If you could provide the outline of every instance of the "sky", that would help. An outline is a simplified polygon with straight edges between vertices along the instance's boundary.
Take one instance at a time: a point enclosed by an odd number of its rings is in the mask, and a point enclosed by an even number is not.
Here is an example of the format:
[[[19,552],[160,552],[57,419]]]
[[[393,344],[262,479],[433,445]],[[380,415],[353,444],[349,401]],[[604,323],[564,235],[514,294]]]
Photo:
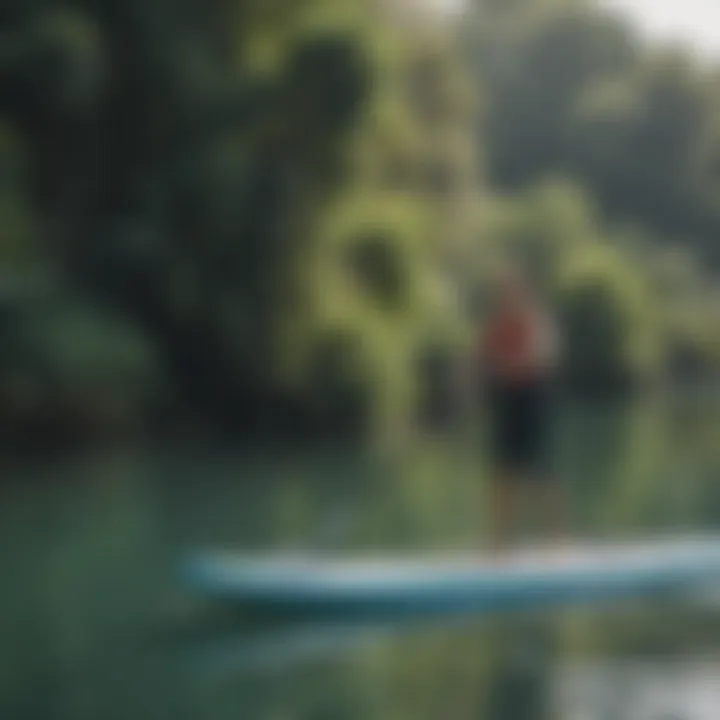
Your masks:
[[[600,0],[603,4],[620,9],[634,17],[648,35],[663,39],[680,39],[688,42],[705,54],[720,58],[720,0]],[[445,0],[450,3],[456,0]]]
[[[598,0],[599,3],[622,10],[634,18],[644,33],[653,38],[675,40],[682,40],[689,43],[702,53],[720,59],[720,0]],[[428,6],[433,6],[445,11],[456,11],[464,5],[468,4],[471,0],[414,0]]]

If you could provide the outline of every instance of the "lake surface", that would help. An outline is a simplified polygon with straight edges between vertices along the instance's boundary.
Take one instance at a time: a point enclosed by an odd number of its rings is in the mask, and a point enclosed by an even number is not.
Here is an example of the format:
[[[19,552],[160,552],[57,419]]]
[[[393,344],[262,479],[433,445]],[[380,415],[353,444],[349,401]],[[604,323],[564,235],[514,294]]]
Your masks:
[[[712,694],[720,665],[720,605],[708,599],[621,603],[567,611],[483,616],[408,628],[310,625],[246,617],[233,610],[208,606],[183,593],[173,572],[186,551],[216,546],[243,549],[316,548],[465,550],[482,545],[485,537],[484,469],[479,444],[468,436],[451,440],[427,439],[386,462],[345,452],[191,452],[183,448],[96,458],[40,469],[38,464],[6,472],[0,505],[0,718],[11,720],[344,720],[536,720],[623,720],[705,720],[708,706],[718,716],[720,701]],[[566,407],[558,432],[556,471],[571,499],[578,532],[591,537],[626,537],[717,529],[720,517],[720,403],[703,397],[678,401],[647,401],[626,407]]]

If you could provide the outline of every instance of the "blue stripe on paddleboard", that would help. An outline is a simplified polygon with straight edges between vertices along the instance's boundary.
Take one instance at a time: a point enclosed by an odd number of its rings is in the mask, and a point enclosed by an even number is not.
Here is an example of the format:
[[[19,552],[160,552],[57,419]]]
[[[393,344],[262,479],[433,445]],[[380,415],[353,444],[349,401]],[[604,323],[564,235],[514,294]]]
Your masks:
[[[420,561],[407,558],[372,561],[320,557],[284,558],[270,555],[245,557],[224,553],[204,553],[189,559],[184,568],[185,581],[192,590],[207,597],[231,601],[262,609],[363,614],[382,612],[432,612],[446,610],[482,610],[544,605],[550,603],[583,602],[700,586],[720,579],[720,538],[706,540],[653,542],[643,546],[606,546],[580,551],[566,561],[551,552],[510,558],[504,566],[454,558]]]

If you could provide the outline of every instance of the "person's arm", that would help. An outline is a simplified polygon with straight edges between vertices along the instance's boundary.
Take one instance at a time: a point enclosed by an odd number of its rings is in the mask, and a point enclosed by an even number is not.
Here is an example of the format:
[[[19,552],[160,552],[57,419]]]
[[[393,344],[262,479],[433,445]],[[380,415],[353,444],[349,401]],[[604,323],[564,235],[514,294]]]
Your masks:
[[[548,370],[555,370],[560,363],[562,350],[561,336],[559,327],[555,319],[549,314],[545,314],[540,319],[538,326],[537,347],[536,345],[537,358],[541,365]]]

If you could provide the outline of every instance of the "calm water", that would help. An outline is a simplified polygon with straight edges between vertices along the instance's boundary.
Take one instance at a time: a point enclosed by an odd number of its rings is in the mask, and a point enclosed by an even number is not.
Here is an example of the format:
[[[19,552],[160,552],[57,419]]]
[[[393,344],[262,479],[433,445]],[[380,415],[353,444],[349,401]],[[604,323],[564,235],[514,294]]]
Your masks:
[[[683,602],[631,603],[566,612],[484,617],[408,629],[306,626],[247,618],[188,599],[174,581],[172,568],[186,550],[204,546],[248,548],[470,548],[482,543],[484,522],[481,461],[471,441],[428,442],[390,463],[352,458],[341,452],[287,455],[258,452],[252,457],[218,453],[208,458],[179,451],[132,457],[89,459],[51,470],[14,471],[4,484],[0,506],[0,718],[11,720],[140,720],[149,719],[266,720],[466,720],[580,719],[562,692],[586,687],[570,672],[590,668],[589,698],[579,700],[588,720],[631,717],[635,720],[658,720],[671,709],[638,710],[630,694],[622,701],[628,715],[599,705],[617,698],[617,678],[636,677],[638,687],[667,686],[658,671],[680,678],[672,663],[682,660],[686,675],[698,679],[720,652],[720,605]],[[628,407],[566,410],[560,430],[557,469],[573,502],[578,526],[589,536],[625,536],[715,528],[720,518],[720,405],[695,401],[669,404],[655,401]],[[598,686],[598,667],[617,676]],[[705,720],[683,705],[683,720]]]

